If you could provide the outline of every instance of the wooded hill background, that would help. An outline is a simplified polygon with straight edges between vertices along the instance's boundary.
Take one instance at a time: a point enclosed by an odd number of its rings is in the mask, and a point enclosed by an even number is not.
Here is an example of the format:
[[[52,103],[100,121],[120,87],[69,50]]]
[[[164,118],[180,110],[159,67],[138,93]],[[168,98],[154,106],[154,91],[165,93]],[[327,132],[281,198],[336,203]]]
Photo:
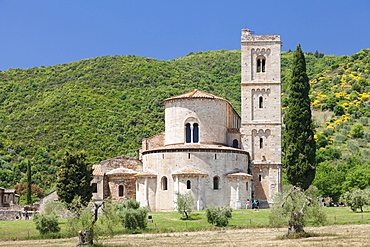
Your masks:
[[[65,150],[86,150],[90,163],[98,163],[103,160],[125,154],[134,157],[142,139],[164,131],[164,109],[162,101],[169,97],[197,89],[222,97],[229,101],[240,114],[240,51],[221,50],[191,53],[184,57],[168,61],[132,56],[112,56],[100,57],[54,66],[24,69],[10,69],[6,71],[0,71],[0,187],[11,188],[16,184],[25,181],[26,166],[24,158],[32,159],[32,180],[46,192],[54,188],[60,158],[65,154]],[[319,162],[333,161],[329,164],[347,163],[354,157],[362,164],[370,159],[368,119],[370,115],[369,93],[370,89],[370,49],[365,49],[351,56],[342,56],[326,55],[318,52],[306,54],[307,70],[312,86],[311,96],[313,105],[317,134]],[[283,110],[286,103],[286,83],[289,79],[292,52],[283,52],[281,60],[282,70]],[[362,134],[353,134],[352,129],[354,125],[362,125]]]

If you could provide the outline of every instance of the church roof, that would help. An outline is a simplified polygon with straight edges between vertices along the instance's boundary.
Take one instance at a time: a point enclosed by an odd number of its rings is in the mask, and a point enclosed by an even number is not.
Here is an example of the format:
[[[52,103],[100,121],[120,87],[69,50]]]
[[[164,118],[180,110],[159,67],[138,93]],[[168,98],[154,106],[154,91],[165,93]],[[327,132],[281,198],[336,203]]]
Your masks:
[[[117,168],[115,169],[110,171],[105,174],[110,175],[133,175],[139,173],[131,169],[125,168]]]
[[[157,175],[153,173],[149,172],[145,171],[147,172],[142,172],[135,175],[135,177],[156,177]]]
[[[209,175],[205,173],[198,170],[193,169],[189,169],[187,170],[183,170],[179,172],[172,174],[175,175],[199,175],[204,176]]]
[[[228,174],[227,177],[251,177],[253,176],[249,174],[244,172],[238,171],[240,172],[236,172]]]
[[[194,90],[183,94],[171,97],[164,100],[164,102],[167,101],[177,99],[195,98],[198,98],[215,99],[223,100],[228,101],[223,98],[216,96],[212,94],[201,91],[197,89],[194,89]]]
[[[93,171],[93,173],[92,171],[93,176],[104,176],[104,172],[102,172],[101,167],[101,165],[99,164],[94,164],[92,167]]]
[[[6,189],[5,188],[4,193],[9,194],[14,193],[12,194],[16,193],[16,190],[15,189]]]

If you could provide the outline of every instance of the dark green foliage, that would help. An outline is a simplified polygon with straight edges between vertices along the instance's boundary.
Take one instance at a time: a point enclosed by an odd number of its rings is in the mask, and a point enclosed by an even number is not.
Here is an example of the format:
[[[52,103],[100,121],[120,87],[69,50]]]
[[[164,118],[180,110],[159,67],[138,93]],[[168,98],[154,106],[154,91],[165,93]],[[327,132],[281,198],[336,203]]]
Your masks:
[[[55,233],[60,231],[60,227],[58,221],[58,217],[56,214],[52,213],[48,215],[44,214],[36,213],[33,220],[35,222],[36,228],[40,233],[41,234]]]
[[[143,207],[140,207],[140,203],[136,201],[133,199],[128,199],[127,201],[121,204],[116,204],[117,213],[120,219],[122,224],[125,228],[133,230],[138,228],[141,229],[145,229],[147,226],[147,219],[148,209]]]
[[[195,200],[194,199],[191,192],[189,192],[184,194],[178,193],[176,193],[176,199],[175,203],[177,207],[178,212],[184,215],[187,220],[190,216],[191,211],[192,213],[192,208],[194,205]]]
[[[349,169],[346,175],[346,179],[342,185],[342,190],[345,191],[349,191],[356,188],[360,189],[364,189],[368,187],[370,187],[370,161],[368,161],[368,162],[364,164],[360,164],[356,165]]]
[[[330,160],[334,161],[341,158],[341,150],[337,148],[334,148],[331,147],[323,149],[318,149],[316,152],[316,162],[317,164],[322,162],[326,160]]]
[[[336,116],[340,116],[345,114],[345,110],[344,107],[343,107],[340,105],[336,105],[334,108],[334,113]]]
[[[332,198],[333,202],[338,202],[339,198],[342,193],[342,189],[343,183],[346,179],[346,175],[347,169],[343,164],[334,165],[331,161],[327,161],[317,164],[316,176],[312,184],[318,188],[318,195],[323,196],[327,198]]]
[[[92,187],[90,183],[92,179],[92,170],[91,165],[87,162],[86,157],[86,153],[82,152],[78,152],[74,153],[66,152],[63,162],[58,172],[58,178],[56,187],[59,200],[68,204],[72,203],[73,199],[76,197],[80,197],[81,204],[86,206],[92,197]]]
[[[26,202],[28,205],[32,204],[32,184],[31,167],[31,163],[28,159],[27,161],[27,185],[26,198]]]
[[[210,208],[206,208],[206,216],[207,220],[210,224],[215,225],[219,227],[224,227],[228,225],[229,221],[229,220],[232,216],[232,209],[229,207],[208,207]]]
[[[317,140],[316,142],[317,148],[325,147],[329,144],[328,139],[326,136],[327,135],[322,134],[318,134],[317,136]]]
[[[314,130],[311,113],[310,100],[308,96],[310,88],[309,82],[306,73],[306,67],[304,55],[299,44],[293,56],[292,67],[292,74],[288,89],[288,108],[284,117],[285,128],[283,134],[283,164],[288,181],[293,185],[297,186],[305,190],[310,186],[315,176],[315,158],[316,144],[314,138]]]

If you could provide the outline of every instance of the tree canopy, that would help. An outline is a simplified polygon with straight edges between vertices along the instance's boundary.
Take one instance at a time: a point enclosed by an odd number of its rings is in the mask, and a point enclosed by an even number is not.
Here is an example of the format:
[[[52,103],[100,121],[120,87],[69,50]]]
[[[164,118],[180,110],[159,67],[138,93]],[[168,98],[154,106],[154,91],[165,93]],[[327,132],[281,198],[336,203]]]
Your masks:
[[[72,203],[73,199],[76,197],[80,197],[82,205],[86,206],[90,201],[92,197],[92,187],[90,183],[92,179],[92,169],[91,165],[86,161],[86,152],[78,152],[74,153],[66,152],[65,156],[58,172],[58,177],[56,187],[59,200],[68,204]]]

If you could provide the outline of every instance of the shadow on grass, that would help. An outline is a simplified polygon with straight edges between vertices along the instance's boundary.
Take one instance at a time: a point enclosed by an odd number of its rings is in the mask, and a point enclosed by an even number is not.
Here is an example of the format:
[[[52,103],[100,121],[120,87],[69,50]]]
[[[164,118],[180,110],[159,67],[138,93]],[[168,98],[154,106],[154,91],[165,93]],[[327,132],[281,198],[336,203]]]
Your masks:
[[[189,218],[183,217],[179,218],[182,220],[187,220],[191,221],[196,220],[201,220],[202,218],[202,214],[196,213],[191,213],[193,214],[189,215]]]
[[[333,236],[337,236],[336,234],[322,233],[303,232],[302,232],[298,233],[292,233],[288,235],[288,234],[283,235],[276,238],[278,240],[295,239],[307,238],[314,237],[322,237]]]

